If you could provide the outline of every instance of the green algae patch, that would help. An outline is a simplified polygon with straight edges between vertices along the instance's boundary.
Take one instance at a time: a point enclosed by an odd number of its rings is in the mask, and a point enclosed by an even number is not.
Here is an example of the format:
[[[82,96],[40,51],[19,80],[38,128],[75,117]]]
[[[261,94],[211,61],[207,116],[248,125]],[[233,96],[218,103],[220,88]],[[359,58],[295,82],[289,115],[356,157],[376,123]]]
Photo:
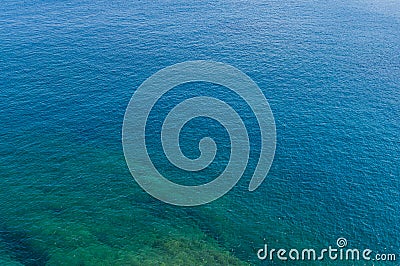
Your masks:
[[[225,251],[220,250],[218,247],[206,242],[189,241],[184,239],[173,239],[160,242],[155,248],[144,247],[140,250],[122,250],[101,244],[95,245],[91,245],[87,247],[81,247],[66,253],[61,250],[54,253],[46,265],[86,265],[90,266],[101,265],[248,265],[242,262]]]
[[[189,241],[185,239],[171,239],[159,244],[161,245],[159,247],[160,253],[160,257],[166,262],[170,262],[170,265],[247,265],[231,255],[229,252],[221,250],[217,245],[209,242],[203,241]]]
[[[38,165],[34,175],[21,172],[18,182],[18,187],[14,187],[15,182],[9,182],[3,191],[9,190],[15,192],[4,203],[0,211],[3,218],[3,231],[8,233],[3,235],[4,247],[0,246],[4,253],[0,253],[0,265],[25,265],[35,260],[41,265],[246,265],[226,250],[231,250],[215,240],[213,236],[198,226],[200,216],[192,216],[193,212],[189,209],[170,206],[154,199],[136,185],[122,163],[120,154],[110,156],[108,152],[103,153],[94,148],[89,150],[74,145],[76,158],[71,155],[61,158],[55,156],[42,159],[52,161],[51,165],[57,165],[57,169],[47,168]],[[78,165],[89,167],[93,172],[86,172]]]

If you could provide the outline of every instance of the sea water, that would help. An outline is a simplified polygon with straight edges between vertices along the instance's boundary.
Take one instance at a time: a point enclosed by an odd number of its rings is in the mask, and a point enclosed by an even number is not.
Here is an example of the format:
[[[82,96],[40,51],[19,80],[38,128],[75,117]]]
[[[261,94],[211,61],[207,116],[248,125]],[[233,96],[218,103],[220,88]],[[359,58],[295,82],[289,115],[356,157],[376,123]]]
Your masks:
[[[400,5],[395,1],[291,1],[190,1],[58,1],[42,0],[25,2],[6,0],[0,6],[0,265],[201,265],[282,264],[279,260],[260,261],[256,252],[266,244],[272,248],[323,248],[336,245],[337,238],[345,238],[351,248],[370,249],[375,252],[399,254],[400,245]],[[199,157],[198,142],[204,136],[213,137],[219,148],[215,161],[204,171],[188,174],[171,166],[163,154],[158,133],[170,107],[189,97],[203,95],[220,98],[232,105],[245,119],[252,143],[249,164],[238,185],[223,197],[207,205],[195,207],[179,207],[168,205],[153,198],[140,188],[131,176],[125,162],[121,142],[121,131],[125,109],[138,86],[155,72],[170,65],[189,60],[210,60],[230,64],[250,76],[261,88],[274,114],[277,132],[277,149],[272,167],[263,184],[254,192],[247,191],[260,148],[256,121],[247,105],[224,87],[198,83],[179,86],[161,99],[150,116],[148,143],[150,156],[162,173],[178,183],[193,185],[210,181],[221,172],[229,159],[229,137],[223,127],[214,121],[204,118],[195,119],[184,127],[180,140],[183,153],[190,158]],[[324,265],[361,265],[365,262],[326,261]],[[313,261],[292,263],[296,265],[313,265]]]

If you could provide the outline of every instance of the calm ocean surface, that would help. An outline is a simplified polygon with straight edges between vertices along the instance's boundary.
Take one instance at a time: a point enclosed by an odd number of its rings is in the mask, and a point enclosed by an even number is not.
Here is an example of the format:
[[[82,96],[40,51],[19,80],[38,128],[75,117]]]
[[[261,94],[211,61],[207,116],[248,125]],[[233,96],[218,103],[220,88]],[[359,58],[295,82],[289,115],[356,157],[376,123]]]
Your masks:
[[[337,1],[199,1],[57,1],[49,0],[27,1],[4,0],[0,7],[0,265],[241,265],[246,263],[268,265],[314,265],[312,262],[258,261],[256,252],[266,244],[273,248],[324,248],[335,245],[339,236],[347,239],[349,248],[370,249],[376,252],[397,254],[397,262],[381,262],[374,265],[400,265],[400,2],[363,0]],[[187,208],[171,206],[154,199],[141,189],[131,176],[125,163],[121,142],[121,130],[125,109],[137,87],[147,78],[164,67],[188,60],[213,60],[233,65],[251,77],[263,91],[275,116],[277,131],[277,150],[271,170],[260,188],[250,194],[247,189],[259,151],[258,144],[252,145],[248,168],[236,187],[223,197],[205,206]],[[194,159],[198,154],[198,140],[205,135],[215,138],[221,147],[215,161],[207,171],[186,175],[169,166],[156,137],[162,122],[171,106],[188,97],[207,95],[221,98],[230,103],[246,117],[248,128],[257,123],[246,105],[224,88],[207,84],[179,86],[161,100],[152,114],[154,134],[149,134],[150,152],[154,161],[169,178],[189,185],[211,180],[223,170],[229,156],[227,134],[220,125],[206,119],[197,119],[187,125],[181,136],[183,152]],[[373,265],[353,262],[335,262],[327,260],[316,265]],[[249,136],[257,143],[258,130]]]

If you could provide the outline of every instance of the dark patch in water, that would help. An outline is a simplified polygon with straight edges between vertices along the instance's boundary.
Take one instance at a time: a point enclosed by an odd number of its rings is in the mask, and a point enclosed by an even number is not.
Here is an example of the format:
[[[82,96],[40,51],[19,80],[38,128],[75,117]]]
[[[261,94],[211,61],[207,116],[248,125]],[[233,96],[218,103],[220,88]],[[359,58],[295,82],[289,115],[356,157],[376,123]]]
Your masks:
[[[12,258],[27,266],[34,266],[45,265],[49,258],[48,254],[33,248],[29,242],[29,237],[27,233],[19,231],[15,231],[2,228],[0,231],[0,241],[1,241]]]

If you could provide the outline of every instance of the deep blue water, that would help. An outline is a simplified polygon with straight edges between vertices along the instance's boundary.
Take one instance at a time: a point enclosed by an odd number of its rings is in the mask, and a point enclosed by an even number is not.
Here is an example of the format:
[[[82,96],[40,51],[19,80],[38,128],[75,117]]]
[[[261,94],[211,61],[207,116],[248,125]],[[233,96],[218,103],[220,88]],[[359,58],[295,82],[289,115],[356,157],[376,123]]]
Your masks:
[[[246,262],[258,265],[256,251],[266,243],[277,248],[324,247],[335,244],[338,237],[345,237],[353,248],[369,248],[377,252],[400,253],[400,5],[393,1],[291,1],[150,1],[6,1],[0,7],[0,265],[151,265],[222,265]],[[277,130],[277,148],[274,162],[267,178],[257,191],[246,192],[260,146],[252,145],[250,162],[244,176],[235,188],[222,198],[205,206],[186,208],[170,206],[152,198],[138,186],[130,175],[124,159],[121,142],[121,130],[125,109],[137,87],[147,78],[164,67],[188,60],[213,60],[233,65],[251,77],[263,91],[274,114]],[[229,156],[224,129],[214,122],[198,119],[187,125],[181,136],[183,152],[194,159],[198,154],[197,143],[202,136],[210,134],[221,144],[220,153],[207,171],[189,176],[169,166],[162,154],[156,137],[150,138],[152,157],[171,178],[187,184],[209,181],[221,171]],[[192,95],[208,95],[222,98],[241,110],[249,126],[256,124],[249,109],[223,88],[204,83],[181,86],[170,93],[152,114],[155,134],[170,105]],[[341,265],[345,262],[324,262],[328,265]],[[258,142],[257,131],[253,131],[252,140]],[[394,263],[381,263],[376,265],[398,265]]]

